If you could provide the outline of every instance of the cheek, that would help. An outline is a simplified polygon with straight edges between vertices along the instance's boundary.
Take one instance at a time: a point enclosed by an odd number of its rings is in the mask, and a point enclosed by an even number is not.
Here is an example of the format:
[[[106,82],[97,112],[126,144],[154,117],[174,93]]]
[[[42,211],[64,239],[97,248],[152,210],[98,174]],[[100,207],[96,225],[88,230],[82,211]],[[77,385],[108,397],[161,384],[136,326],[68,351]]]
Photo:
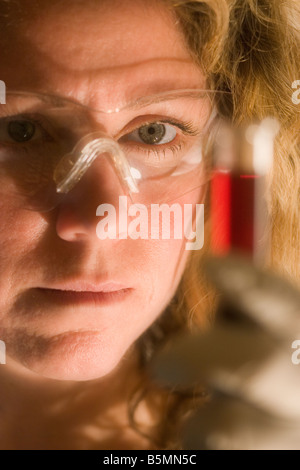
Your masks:
[[[204,238],[204,200],[206,187],[203,186],[185,194],[174,202],[175,212],[170,211],[172,204],[166,206],[166,211],[158,218],[154,216],[149,206],[146,217],[148,230],[144,230],[148,240],[127,240],[122,257],[130,263],[130,271],[135,272],[142,285],[157,298],[170,299],[170,295],[174,294],[192,250],[202,248],[201,242]],[[159,240],[153,239],[152,234],[158,235]]]
[[[10,206],[10,201],[4,201],[3,198],[0,204],[0,297],[0,304],[2,308],[0,312],[0,318],[2,317],[4,305],[8,304],[29,279],[34,268],[32,261],[32,255],[41,238],[44,231],[45,221],[36,213],[28,211],[22,211]]]
[[[185,248],[185,240],[158,240],[160,241],[149,240],[140,254],[141,258],[140,267],[142,278],[146,281],[147,278],[151,279],[155,287],[156,296],[160,292],[165,292],[167,296],[171,290],[174,290],[174,284],[177,283],[184,268],[189,252]]]
[[[184,241],[180,240],[147,240],[143,241],[139,240],[128,241],[126,250],[127,254],[126,260],[128,268],[136,283],[136,296],[126,313],[120,317],[120,325],[118,325],[118,331],[122,330],[124,336],[121,341],[125,341],[127,347],[131,344],[143,333],[148,329],[151,325],[162,313],[168,305],[175,293],[183,273],[189,254],[184,248]]]
[[[145,301],[148,302],[152,301],[164,303],[169,301],[174,294],[184,270],[187,261],[193,249],[200,249],[203,236],[203,221],[199,216],[196,224],[196,204],[199,204],[199,213],[204,215],[203,206],[200,207],[201,195],[199,190],[176,201],[180,209],[178,217],[171,213],[171,216],[165,216],[165,225],[163,222],[164,215],[160,219],[159,228],[154,222],[154,231],[156,235],[159,233],[159,240],[152,239],[150,226],[153,220],[149,214],[148,222],[149,226],[148,234],[148,240],[127,240],[122,258],[127,260],[130,264],[130,271],[136,274],[136,279],[138,279],[143,290],[145,290]],[[185,213],[185,205],[189,206],[190,210]]]

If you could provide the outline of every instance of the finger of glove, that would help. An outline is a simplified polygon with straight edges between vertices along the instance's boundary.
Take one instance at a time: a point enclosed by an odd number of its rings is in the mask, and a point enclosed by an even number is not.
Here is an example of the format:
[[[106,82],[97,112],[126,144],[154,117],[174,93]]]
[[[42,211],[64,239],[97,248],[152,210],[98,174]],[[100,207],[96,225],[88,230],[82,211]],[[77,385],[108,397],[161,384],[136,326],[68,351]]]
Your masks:
[[[246,328],[239,325],[219,325],[209,331],[199,334],[179,336],[156,354],[151,362],[151,370],[155,379],[163,384],[179,385],[183,387],[199,381],[207,380],[218,373],[234,374],[241,370],[246,368],[255,370],[276,352],[277,348],[276,342],[266,333],[257,329]]]
[[[300,427],[299,423],[291,422],[275,418],[267,413],[244,402],[224,395],[220,395],[212,399],[211,403],[197,412],[190,418],[185,427],[183,433],[183,449],[220,450],[300,450]]]
[[[272,413],[285,418],[293,419],[300,416],[300,370],[292,362],[292,354],[290,350],[284,349],[264,332],[255,328],[247,328],[235,325],[231,326],[220,325],[204,334],[182,336],[155,356],[151,365],[151,371],[154,379],[163,385],[174,387],[178,390],[196,386],[200,382],[212,389],[239,396]]]
[[[224,295],[229,302],[237,308],[241,313],[250,317],[277,337],[283,339],[286,343],[290,343],[294,340],[300,338],[300,292],[292,284],[271,272],[262,271],[257,268],[246,259],[239,256],[231,255],[221,258],[213,257],[204,259],[204,268],[208,277]]]

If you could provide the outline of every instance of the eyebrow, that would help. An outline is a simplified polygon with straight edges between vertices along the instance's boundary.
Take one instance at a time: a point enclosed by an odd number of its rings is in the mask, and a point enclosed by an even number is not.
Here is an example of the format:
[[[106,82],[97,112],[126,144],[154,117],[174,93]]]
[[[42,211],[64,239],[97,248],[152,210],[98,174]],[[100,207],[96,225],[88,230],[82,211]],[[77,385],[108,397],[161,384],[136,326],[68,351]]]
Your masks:
[[[197,65],[190,60],[186,59],[172,58],[155,58],[134,64],[119,66],[104,70],[100,69],[95,72],[95,82],[97,91],[97,78],[99,75],[99,91],[104,84],[104,89],[109,89],[110,82],[118,84],[121,79],[129,84],[124,94],[120,93],[120,100],[113,109],[120,109],[138,102],[142,105],[147,105],[163,101],[163,97],[158,101],[156,96],[173,90],[196,89],[207,89],[207,78]],[[118,86],[115,94],[119,94]]]
[[[163,92],[155,93],[151,94],[147,96],[143,96],[136,99],[132,99],[123,106],[109,110],[103,112],[110,113],[117,112],[121,110],[125,110],[128,108],[136,109],[158,103],[169,101],[180,98],[190,98],[199,99],[207,97],[208,93],[209,94],[214,92],[211,90],[191,89],[182,89],[168,90]]]
[[[184,98],[199,99],[197,100],[206,99],[211,99],[216,91],[210,90],[194,88],[185,88],[181,89],[179,88],[177,89],[169,89],[165,91],[161,91],[157,93],[153,93],[149,95],[144,96],[140,96],[134,99],[132,99],[116,107],[105,110],[97,108],[86,106],[86,108],[92,111],[99,112],[105,114],[110,114],[117,113],[121,111],[125,111],[131,109],[136,110],[152,105],[172,101],[176,99]]]

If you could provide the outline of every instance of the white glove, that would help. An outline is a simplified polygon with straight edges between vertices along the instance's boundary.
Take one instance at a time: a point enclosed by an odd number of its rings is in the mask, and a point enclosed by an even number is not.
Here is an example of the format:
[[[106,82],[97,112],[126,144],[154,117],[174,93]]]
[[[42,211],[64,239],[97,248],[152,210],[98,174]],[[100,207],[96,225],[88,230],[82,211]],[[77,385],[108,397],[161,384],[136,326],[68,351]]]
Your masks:
[[[215,327],[208,332],[178,338],[155,357],[152,364],[153,375],[160,383],[177,388],[203,383],[211,390],[211,401],[196,413],[186,427],[183,438],[184,448],[190,449],[300,449],[300,363],[300,330],[300,292],[288,282],[269,272],[264,272],[256,268],[245,259],[235,256],[228,256],[224,258],[211,258],[205,263],[206,273],[223,295],[223,301],[221,305],[226,306],[225,311],[233,314],[231,318],[221,313],[216,322]]]

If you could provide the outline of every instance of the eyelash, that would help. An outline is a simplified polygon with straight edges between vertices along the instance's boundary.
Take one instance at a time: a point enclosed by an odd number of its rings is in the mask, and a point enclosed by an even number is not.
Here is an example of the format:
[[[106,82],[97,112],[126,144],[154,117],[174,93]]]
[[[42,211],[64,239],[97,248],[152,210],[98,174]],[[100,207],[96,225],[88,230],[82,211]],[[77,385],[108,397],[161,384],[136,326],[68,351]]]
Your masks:
[[[147,153],[147,159],[151,160],[150,159],[150,157],[153,161],[153,155],[159,161],[163,160],[163,159],[167,158],[166,154],[167,150],[168,152],[172,152],[174,156],[174,154],[182,149],[182,145],[180,142],[180,144],[165,148],[156,148],[160,146],[158,145],[152,146],[155,148],[149,149],[145,149],[141,147],[138,147],[145,153]],[[168,144],[163,144],[166,145],[170,145]]]
[[[164,159],[166,155],[166,151],[170,151],[174,154],[182,149],[183,143],[182,141],[177,144],[174,144],[174,140],[179,140],[178,139],[178,133],[175,139],[169,142],[164,144],[143,144],[137,141],[130,141],[132,146],[133,145],[139,150],[144,152],[148,154],[148,158],[153,158],[153,153],[159,160],[163,157]],[[125,137],[144,126],[149,126],[153,124],[168,124],[173,126],[181,130],[184,135],[187,135],[192,137],[196,137],[199,133],[194,127],[191,122],[184,122],[176,121],[169,119],[159,119],[161,120],[148,121],[142,124],[144,125],[138,127],[125,136]]]

